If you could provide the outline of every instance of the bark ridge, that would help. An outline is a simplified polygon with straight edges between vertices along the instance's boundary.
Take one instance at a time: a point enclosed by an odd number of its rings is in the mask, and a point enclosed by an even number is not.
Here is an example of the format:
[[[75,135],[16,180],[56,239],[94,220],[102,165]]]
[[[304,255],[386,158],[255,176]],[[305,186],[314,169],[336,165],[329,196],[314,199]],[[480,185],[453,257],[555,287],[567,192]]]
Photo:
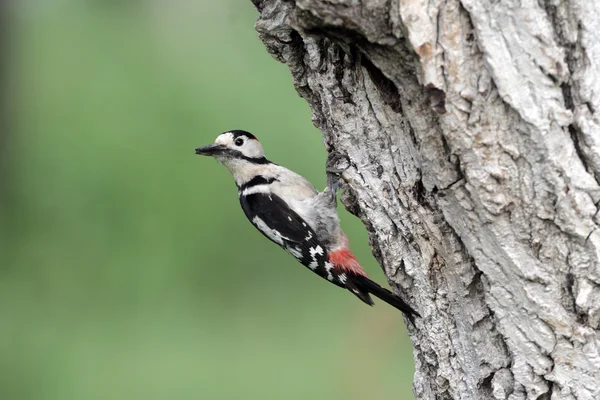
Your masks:
[[[416,364],[414,390],[418,399],[600,399],[600,238],[598,208],[600,200],[600,32],[600,4],[591,0],[368,0],[252,0],[260,13],[256,28],[269,53],[290,68],[297,91],[311,105],[313,123],[323,132],[326,147],[348,155],[351,162],[342,198],[347,208],[362,219],[368,230],[373,251],[392,285],[423,316],[410,331]]]

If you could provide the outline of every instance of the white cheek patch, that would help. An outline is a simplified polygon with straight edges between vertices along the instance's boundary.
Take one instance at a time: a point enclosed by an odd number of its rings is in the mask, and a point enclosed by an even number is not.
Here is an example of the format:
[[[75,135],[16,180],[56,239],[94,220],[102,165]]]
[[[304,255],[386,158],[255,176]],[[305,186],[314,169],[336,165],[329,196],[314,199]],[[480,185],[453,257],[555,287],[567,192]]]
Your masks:
[[[224,146],[230,150],[239,152],[244,156],[250,158],[264,158],[264,151],[261,144],[255,139],[250,139],[245,136],[241,136],[235,137],[234,133],[230,132],[227,132],[220,135],[216,138],[214,143],[220,145]],[[239,145],[239,146],[235,144],[236,140],[240,138],[243,140],[243,144]]]
[[[253,139],[249,139],[245,141],[245,142],[240,151],[247,157],[255,158],[259,158],[264,157],[264,152],[261,144],[257,140]]]

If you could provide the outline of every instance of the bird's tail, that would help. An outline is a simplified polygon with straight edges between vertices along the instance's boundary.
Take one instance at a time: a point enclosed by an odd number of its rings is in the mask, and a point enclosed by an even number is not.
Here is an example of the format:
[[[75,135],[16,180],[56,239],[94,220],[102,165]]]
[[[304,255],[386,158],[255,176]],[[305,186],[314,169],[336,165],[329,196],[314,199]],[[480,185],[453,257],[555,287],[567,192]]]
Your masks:
[[[373,302],[369,295],[369,293],[373,295],[404,313],[414,325],[414,316],[420,317],[419,313],[415,310],[403,300],[388,290],[384,288],[364,275],[356,275],[352,274],[346,283],[346,287],[354,294],[367,304],[373,305]]]
[[[345,245],[344,247],[336,250],[328,254],[328,259],[340,272],[345,273],[347,277],[344,286],[365,303],[369,305],[374,305],[373,301],[369,294],[372,294],[392,306],[403,312],[414,325],[414,316],[421,317],[416,311],[399,297],[395,295],[390,291],[382,287],[368,278],[355,256]],[[345,240],[347,245],[347,240],[344,235]]]

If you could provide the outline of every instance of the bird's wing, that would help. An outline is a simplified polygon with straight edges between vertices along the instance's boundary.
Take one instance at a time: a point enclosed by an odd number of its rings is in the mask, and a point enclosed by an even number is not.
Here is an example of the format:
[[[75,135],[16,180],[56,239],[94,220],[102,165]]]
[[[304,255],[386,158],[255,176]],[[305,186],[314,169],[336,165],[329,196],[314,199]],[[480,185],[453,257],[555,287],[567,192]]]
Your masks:
[[[247,217],[258,230],[269,239],[278,244],[291,254],[303,264],[319,275],[343,287],[337,276],[338,272],[334,270],[333,265],[329,262],[326,248],[320,243],[314,230],[294,211],[289,207],[287,203],[278,196],[272,193],[256,193],[240,197],[241,205]]]
[[[240,198],[241,205],[248,219],[266,236],[271,240],[281,245],[283,240],[292,243],[303,243],[307,237],[314,236],[314,232],[311,227],[278,196],[272,193],[254,193]]]

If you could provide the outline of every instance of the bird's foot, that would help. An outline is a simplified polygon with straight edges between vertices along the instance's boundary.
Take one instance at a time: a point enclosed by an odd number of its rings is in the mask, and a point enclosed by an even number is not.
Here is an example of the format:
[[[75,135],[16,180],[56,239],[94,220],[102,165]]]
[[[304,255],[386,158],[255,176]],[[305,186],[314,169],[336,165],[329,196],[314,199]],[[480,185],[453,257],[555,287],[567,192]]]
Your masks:
[[[334,175],[338,177],[345,171],[350,167],[350,160],[348,156],[335,151],[329,153],[326,164],[326,171],[328,175]]]
[[[339,187],[340,183],[341,174],[345,171],[350,167],[350,161],[348,156],[342,154],[334,151],[328,154],[326,166],[326,170],[327,184],[326,192],[330,193],[332,202],[335,203],[336,201],[336,194]]]

